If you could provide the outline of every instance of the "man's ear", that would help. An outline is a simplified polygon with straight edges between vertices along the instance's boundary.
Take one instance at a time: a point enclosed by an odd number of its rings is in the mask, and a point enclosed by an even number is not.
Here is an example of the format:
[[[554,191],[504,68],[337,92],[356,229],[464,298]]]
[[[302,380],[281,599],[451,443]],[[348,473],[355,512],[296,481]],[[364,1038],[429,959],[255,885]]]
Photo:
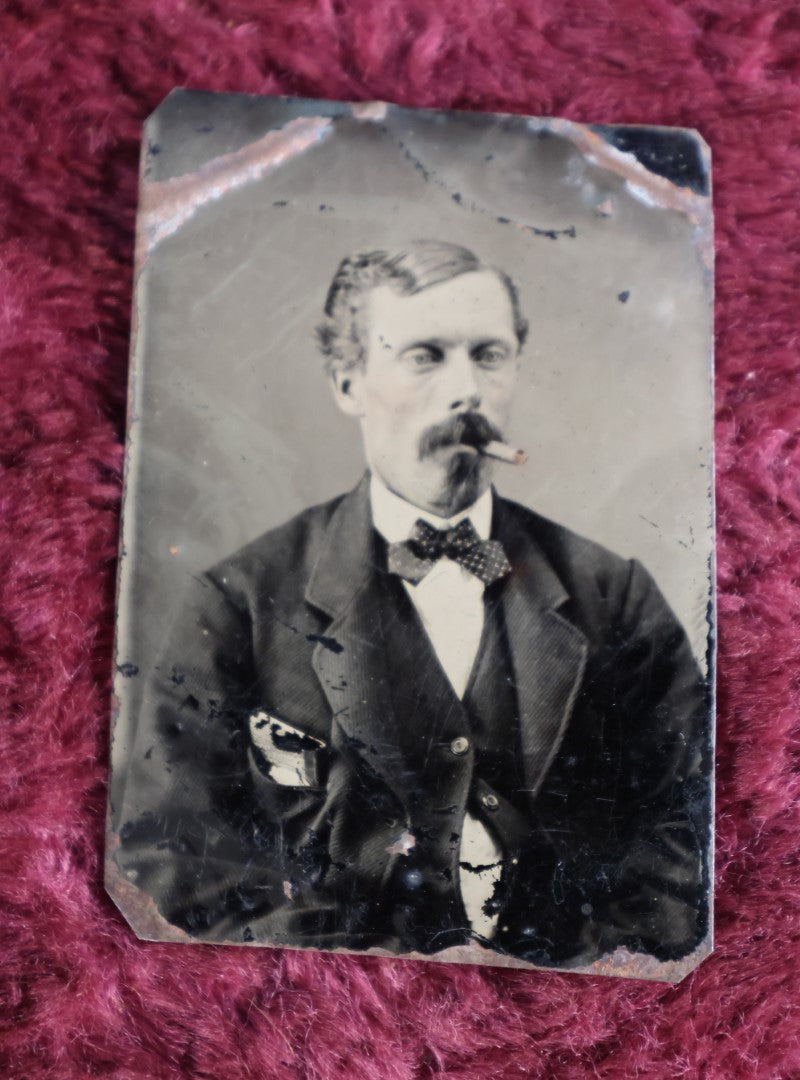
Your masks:
[[[331,371],[334,395],[337,405],[345,414],[356,417],[363,416],[362,397],[362,385],[363,369],[359,364],[346,368]]]

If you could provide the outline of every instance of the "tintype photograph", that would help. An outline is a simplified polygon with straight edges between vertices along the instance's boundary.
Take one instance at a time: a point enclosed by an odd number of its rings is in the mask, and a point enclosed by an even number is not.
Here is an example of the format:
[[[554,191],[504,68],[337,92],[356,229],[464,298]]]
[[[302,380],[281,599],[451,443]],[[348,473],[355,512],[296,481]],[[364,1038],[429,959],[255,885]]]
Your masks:
[[[125,494],[119,588],[106,886],[135,932],[144,939],[304,948],[679,980],[711,951],[713,741],[712,236],[709,151],[696,131],[576,124],[558,120],[177,91],[147,121],[142,149]]]

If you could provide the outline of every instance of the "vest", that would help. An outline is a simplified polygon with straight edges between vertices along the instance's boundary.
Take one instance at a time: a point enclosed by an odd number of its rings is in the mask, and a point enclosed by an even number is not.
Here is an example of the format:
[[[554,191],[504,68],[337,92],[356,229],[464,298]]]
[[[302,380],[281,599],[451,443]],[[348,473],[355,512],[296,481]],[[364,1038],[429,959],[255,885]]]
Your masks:
[[[460,832],[467,809],[495,834],[508,864],[530,828],[522,817],[524,781],[520,762],[516,692],[502,613],[502,581],[486,589],[483,635],[463,701],[456,696],[403,584],[395,575],[381,573],[381,627],[389,661],[387,668],[401,754],[413,779],[407,808],[414,847],[398,866],[393,883],[395,929],[407,947],[429,952],[468,940],[471,931],[460,896],[459,879]]]

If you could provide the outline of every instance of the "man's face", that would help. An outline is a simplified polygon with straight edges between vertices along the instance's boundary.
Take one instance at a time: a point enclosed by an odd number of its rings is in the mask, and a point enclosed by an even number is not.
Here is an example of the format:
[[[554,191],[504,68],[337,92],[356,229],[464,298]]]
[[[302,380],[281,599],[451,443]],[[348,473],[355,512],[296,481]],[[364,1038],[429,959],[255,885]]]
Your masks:
[[[335,373],[336,391],[340,408],[360,419],[368,463],[390,489],[413,504],[441,516],[450,516],[474,501],[491,482],[491,463],[475,447],[502,434],[513,396],[519,353],[510,298],[502,280],[492,271],[471,272],[405,297],[386,285],[374,288],[365,298],[364,311],[366,363],[360,367]]]

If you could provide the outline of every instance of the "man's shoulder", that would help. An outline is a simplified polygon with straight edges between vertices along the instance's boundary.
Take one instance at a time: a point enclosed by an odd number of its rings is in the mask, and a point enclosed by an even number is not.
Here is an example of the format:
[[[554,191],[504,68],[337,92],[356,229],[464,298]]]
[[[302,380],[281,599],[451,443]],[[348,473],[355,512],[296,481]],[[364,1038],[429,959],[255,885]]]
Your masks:
[[[285,589],[300,584],[304,587],[318,559],[331,519],[346,496],[341,494],[325,502],[306,508],[284,523],[265,532],[211,567],[204,575],[229,592],[247,592],[253,589]]]
[[[628,575],[632,561],[616,553],[599,543],[523,505],[502,497],[497,497],[498,513],[537,546],[555,568],[579,567],[599,572]]]
[[[634,559],[628,558],[583,535],[520,504],[501,498],[498,502],[498,518],[505,535],[512,539],[514,550],[507,552],[513,566],[517,562],[544,565],[556,576],[564,592],[578,605],[590,611],[605,609],[608,604],[618,609],[632,593],[655,590],[655,584],[645,569]]]

